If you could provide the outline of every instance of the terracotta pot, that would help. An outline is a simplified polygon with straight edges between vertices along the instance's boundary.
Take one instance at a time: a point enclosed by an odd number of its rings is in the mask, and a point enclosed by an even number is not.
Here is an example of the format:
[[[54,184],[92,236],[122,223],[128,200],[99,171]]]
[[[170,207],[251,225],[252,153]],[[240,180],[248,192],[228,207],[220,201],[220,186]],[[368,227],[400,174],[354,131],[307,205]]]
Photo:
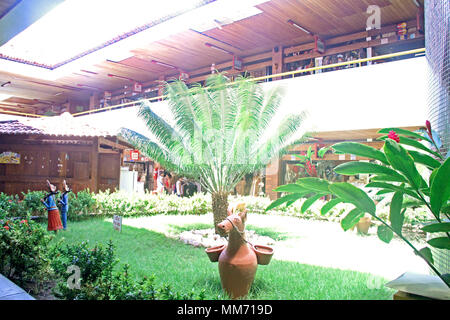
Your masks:
[[[357,227],[357,231],[364,234],[368,234],[369,229],[371,224],[371,217],[365,217],[361,218],[356,226]]]
[[[237,248],[230,248],[230,246],[223,250],[219,257],[219,270],[222,286],[223,288],[232,299],[244,298],[248,293],[253,282],[257,268],[257,258],[255,252],[249,245],[245,244]]]
[[[273,248],[267,246],[259,245],[254,245],[253,248],[256,254],[257,258],[257,263],[260,265],[268,265],[270,262],[274,252]]]
[[[226,245],[221,245],[219,246],[212,247],[205,249],[205,250],[211,262],[217,262],[221,253],[226,247]]]

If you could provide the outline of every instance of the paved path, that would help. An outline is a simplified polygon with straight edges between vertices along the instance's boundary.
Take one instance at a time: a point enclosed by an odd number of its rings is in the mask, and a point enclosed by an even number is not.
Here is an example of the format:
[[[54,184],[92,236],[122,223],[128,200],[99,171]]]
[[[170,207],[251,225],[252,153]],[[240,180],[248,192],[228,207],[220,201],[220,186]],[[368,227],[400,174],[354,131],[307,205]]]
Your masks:
[[[36,300],[28,294],[22,289],[16,285],[8,279],[2,275],[0,273],[0,300]]]

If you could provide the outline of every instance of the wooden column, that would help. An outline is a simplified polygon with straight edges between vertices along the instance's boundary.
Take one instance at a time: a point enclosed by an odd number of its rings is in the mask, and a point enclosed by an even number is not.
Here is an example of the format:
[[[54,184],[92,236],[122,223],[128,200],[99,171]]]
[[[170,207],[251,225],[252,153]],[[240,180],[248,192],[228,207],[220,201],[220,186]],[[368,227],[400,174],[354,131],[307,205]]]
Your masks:
[[[90,96],[89,103],[89,110],[93,110],[97,107],[99,106],[99,94],[96,92]]]
[[[268,195],[271,200],[276,200],[278,197],[278,193],[272,190],[279,186],[279,180],[281,165],[281,159],[275,159],[273,162],[266,167],[265,191],[266,195]]]
[[[272,74],[277,74],[283,72],[283,47],[281,46],[277,46],[273,48],[272,53]],[[277,78],[273,78],[273,80],[279,80],[282,78],[280,77],[275,77]]]
[[[65,178],[67,174],[67,161],[66,156],[67,158],[67,152],[59,152],[59,154],[58,156],[60,160],[60,162],[58,162],[58,165],[60,165],[58,169],[59,169],[59,176]]]
[[[160,83],[158,86],[158,96],[162,96],[164,93],[164,84]],[[164,81],[165,80],[165,76],[164,75],[160,75],[162,76],[159,76],[158,80],[160,81]],[[160,102],[163,99],[159,99]]]
[[[90,191],[93,192],[97,192],[98,190],[98,171],[99,161],[98,163],[99,157],[98,147],[99,148],[98,142],[98,138],[96,137],[94,138],[93,139],[93,143],[91,151],[90,160],[91,158],[91,166],[90,187]]]

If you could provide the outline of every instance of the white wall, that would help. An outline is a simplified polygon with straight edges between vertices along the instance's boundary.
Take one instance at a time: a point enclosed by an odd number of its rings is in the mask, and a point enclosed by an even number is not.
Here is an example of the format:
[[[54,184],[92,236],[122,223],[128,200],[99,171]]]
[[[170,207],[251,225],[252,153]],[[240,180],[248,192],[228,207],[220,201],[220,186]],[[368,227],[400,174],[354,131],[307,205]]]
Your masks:
[[[426,118],[426,61],[425,57],[401,61],[318,74],[273,82],[264,83],[263,87],[268,89],[272,86],[283,86],[285,90],[285,96],[281,107],[273,121],[272,125],[276,125],[278,121],[288,114],[306,110],[308,114],[304,129],[310,131],[328,131],[378,128],[396,126],[409,126],[424,125]],[[150,137],[144,123],[136,117],[137,107],[133,107],[80,117],[84,121],[88,121],[96,125],[111,128],[127,127]],[[171,121],[166,101],[151,103],[152,109],[158,114]]]

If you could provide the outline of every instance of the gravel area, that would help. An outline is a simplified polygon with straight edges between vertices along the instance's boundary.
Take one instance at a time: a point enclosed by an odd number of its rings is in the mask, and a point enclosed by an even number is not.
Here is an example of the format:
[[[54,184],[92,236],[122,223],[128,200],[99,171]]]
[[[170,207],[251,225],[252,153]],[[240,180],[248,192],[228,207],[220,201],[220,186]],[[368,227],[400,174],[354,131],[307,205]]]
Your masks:
[[[192,246],[197,247],[203,247],[207,248],[227,244],[227,238],[215,234],[215,228],[199,230],[184,231],[179,234],[169,236]],[[251,230],[246,230],[246,240],[251,243],[261,245],[268,245],[270,246],[275,244],[275,240],[271,239],[270,237],[257,235],[255,231]]]

